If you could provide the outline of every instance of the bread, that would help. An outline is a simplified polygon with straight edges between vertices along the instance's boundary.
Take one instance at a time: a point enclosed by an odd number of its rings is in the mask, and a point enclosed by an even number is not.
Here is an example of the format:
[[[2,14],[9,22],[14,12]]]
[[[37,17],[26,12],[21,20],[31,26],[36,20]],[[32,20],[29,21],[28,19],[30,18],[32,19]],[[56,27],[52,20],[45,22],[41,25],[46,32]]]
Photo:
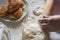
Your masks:
[[[19,9],[20,7],[19,3],[13,2],[11,3],[9,3],[8,8],[9,12],[13,12]]]
[[[20,7],[23,8],[24,4],[25,3],[21,0],[10,0],[9,3],[8,8],[9,12],[13,12],[19,9]]]
[[[3,17],[11,19],[12,20],[16,20],[20,18],[22,14],[23,10],[22,10],[24,5],[24,1],[22,0],[8,0],[8,5],[3,5],[3,6],[0,10],[0,17],[1,17],[5,18]]]
[[[22,15],[22,8],[18,8],[20,9],[18,10],[17,11],[13,13],[9,13],[9,19],[14,20],[19,19]]]
[[[6,16],[8,10],[6,5],[2,6],[2,8],[0,10],[0,17]]]
[[[23,8],[23,7],[25,4],[23,0],[18,0],[17,2],[19,3],[21,8]]]

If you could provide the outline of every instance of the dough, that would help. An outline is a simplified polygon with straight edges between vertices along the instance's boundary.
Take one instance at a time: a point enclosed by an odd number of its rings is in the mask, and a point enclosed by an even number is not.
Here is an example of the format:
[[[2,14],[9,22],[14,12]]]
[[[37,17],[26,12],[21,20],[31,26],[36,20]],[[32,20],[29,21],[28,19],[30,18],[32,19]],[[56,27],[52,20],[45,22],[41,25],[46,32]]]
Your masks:
[[[30,23],[30,21],[28,24],[28,21],[26,25],[22,24],[24,25],[23,30],[23,40],[47,40],[46,38],[46,34],[45,36],[44,33],[40,27],[37,23],[32,23],[34,22]]]

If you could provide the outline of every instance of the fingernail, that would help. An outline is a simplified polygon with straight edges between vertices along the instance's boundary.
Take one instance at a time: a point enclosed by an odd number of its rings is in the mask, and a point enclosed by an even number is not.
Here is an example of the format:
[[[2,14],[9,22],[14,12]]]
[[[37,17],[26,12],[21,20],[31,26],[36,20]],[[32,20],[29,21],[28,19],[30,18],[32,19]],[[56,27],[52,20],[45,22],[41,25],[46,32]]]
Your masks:
[[[40,25],[44,26],[48,26],[47,25],[46,23],[44,23]]]

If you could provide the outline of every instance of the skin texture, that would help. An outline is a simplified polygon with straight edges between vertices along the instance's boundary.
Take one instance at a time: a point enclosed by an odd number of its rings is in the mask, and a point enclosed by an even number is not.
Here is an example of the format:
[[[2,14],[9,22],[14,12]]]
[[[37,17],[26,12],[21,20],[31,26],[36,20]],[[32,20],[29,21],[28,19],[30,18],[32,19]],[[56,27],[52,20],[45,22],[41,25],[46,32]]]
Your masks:
[[[6,5],[2,6],[2,8],[0,10],[0,17],[6,16],[8,10]]]
[[[21,17],[22,15],[22,8],[18,8],[20,9],[16,11],[17,12],[11,13],[9,15],[9,19],[14,20],[15,20]]]
[[[44,29],[48,32],[52,32],[56,31],[54,32],[60,31],[60,15],[55,15],[53,16],[45,16],[40,20],[39,21]]]

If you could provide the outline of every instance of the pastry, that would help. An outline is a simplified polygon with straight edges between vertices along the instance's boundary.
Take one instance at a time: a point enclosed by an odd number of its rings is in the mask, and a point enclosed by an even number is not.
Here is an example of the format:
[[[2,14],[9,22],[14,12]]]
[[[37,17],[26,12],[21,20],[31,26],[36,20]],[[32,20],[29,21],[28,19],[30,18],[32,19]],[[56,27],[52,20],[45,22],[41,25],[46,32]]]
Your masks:
[[[19,3],[14,2],[10,2],[12,3],[9,3],[8,8],[9,12],[13,12],[19,9],[20,7]]]
[[[9,12],[13,12],[19,9],[20,7],[23,8],[24,4],[25,3],[21,0],[10,0],[9,3],[8,8]]]
[[[21,17],[23,10],[22,10],[24,5],[24,1],[22,0],[8,0],[8,5],[3,5],[1,9],[0,10],[0,17],[7,17],[7,19],[9,15],[9,19],[14,20],[15,18],[15,20]]]
[[[23,7],[24,5],[24,4],[23,0],[8,0],[9,3],[14,2],[18,3],[22,6],[19,7]]]
[[[6,16],[8,10],[6,5],[2,6],[2,8],[0,10],[0,17]]]
[[[18,8],[20,9],[18,10],[17,11],[13,13],[9,13],[9,19],[14,20],[15,20],[21,17],[22,15],[22,8]]]
[[[18,0],[17,2],[19,3],[21,8],[23,8],[23,7],[25,3],[24,4],[23,0]]]

